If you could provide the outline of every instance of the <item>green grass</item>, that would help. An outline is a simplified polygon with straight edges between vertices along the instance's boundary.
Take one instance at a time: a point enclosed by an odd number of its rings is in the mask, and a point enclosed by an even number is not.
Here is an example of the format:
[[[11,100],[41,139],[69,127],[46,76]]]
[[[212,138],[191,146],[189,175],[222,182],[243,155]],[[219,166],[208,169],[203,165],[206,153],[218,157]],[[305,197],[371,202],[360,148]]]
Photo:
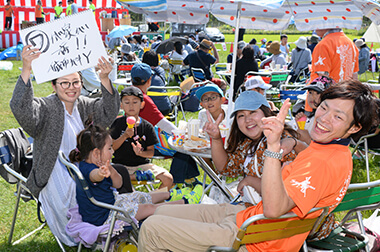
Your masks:
[[[14,209],[15,199],[14,194],[17,186],[6,183],[3,179],[0,179],[0,207],[0,251],[59,251],[59,248],[48,228],[44,228],[42,231],[38,232],[17,245],[13,246],[8,245],[7,242]],[[0,70],[0,92],[1,96],[0,103],[0,131],[11,128],[20,127],[13,116],[10,110],[9,104],[16,81],[20,73],[19,69],[22,65],[20,61],[12,61],[14,65],[11,71]],[[21,200],[19,212],[19,217],[17,222],[13,241],[17,240],[25,233],[39,226],[36,213],[36,204],[32,202],[25,203]],[[352,182],[362,182],[366,180],[364,160],[355,160],[354,165],[354,170]],[[52,92],[51,83],[37,84],[33,81],[35,96],[39,97],[48,95]],[[379,171],[380,159],[375,158],[370,160],[371,170],[371,180],[380,179]],[[268,35],[258,34],[245,34],[245,41],[247,42],[254,37],[259,41],[263,36],[270,40],[277,40],[280,34],[272,34]],[[225,62],[230,49],[228,45],[227,51],[219,50],[221,62]],[[170,161],[160,161],[153,161],[166,169],[170,169]],[[186,112],[186,118],[197,118],[197,113],[192,113]],[[289,41],[294,42],[301,34],[296,35],[289,35]],[[226,34],[226,41],[232,42],[234,38],[232,34]],[[68,248],[67,251],[75,251],[75,248]],[[221,49],[220,44],[216,48]],[[311,34],[303,34],[307,36]],[[364,216],[368,216],[369,212]]]

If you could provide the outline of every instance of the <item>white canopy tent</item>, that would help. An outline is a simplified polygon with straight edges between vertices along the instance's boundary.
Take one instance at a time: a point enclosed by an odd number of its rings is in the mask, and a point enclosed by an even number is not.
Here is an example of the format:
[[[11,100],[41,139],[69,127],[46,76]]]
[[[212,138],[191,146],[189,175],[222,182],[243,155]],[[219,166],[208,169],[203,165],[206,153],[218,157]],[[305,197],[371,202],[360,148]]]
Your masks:
[[[364,34],[363,37],[364,37],[366,42],[375,42],[380,43],[380,25],[377,25],[373,23],[371,23],[371,24],[367,30]]]

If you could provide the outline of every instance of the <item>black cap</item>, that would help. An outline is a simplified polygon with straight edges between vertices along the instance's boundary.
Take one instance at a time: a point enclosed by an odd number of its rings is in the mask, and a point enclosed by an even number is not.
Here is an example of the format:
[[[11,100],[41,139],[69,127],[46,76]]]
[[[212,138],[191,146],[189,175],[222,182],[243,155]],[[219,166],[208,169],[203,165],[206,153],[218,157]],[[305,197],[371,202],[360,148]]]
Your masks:
[[[120,96],[121,100],[124,96],[135,96],[141,99],[141,101],[145,101],[144,100],[142,91],[138,88],[134,86],[130,86],[125,88],[121,91]]]

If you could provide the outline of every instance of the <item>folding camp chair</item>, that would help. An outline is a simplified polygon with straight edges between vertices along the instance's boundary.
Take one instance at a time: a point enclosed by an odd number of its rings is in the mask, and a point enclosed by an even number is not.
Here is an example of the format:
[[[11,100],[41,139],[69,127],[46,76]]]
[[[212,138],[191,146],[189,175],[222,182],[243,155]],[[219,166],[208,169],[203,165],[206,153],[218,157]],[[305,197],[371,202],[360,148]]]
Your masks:
[[[279,92],[280,90],[280,100],[283,101],[284,101],[289,98],[291,103],[293,103],[297,102],[299,94],[300,95],[306,94],[305,93],[306,91],[301,89],[306,85],[298,84],[300,85],[282,84],[284,85],[280,85]]]
[[[131,72],[131,70],[134,65],[135,64],[139,62],[133,61],[129,62],[125,61],[122,61],[118,63],[117,70],[117,78],[123,78],[127,77],[127,74]]]
[[[306,82],[310,77],[310,71],[308,66],[306,67],[302,69],[301,69],[296,78],[294,82],[296,84],[306,84]]]
[[[131,228],[129,231],[134,241],[138,241],[138,228],[134,221],[130,218],[128,213],[122,208],[99,201],[95,199],[91,193],[87,182],[78,167],[67,160],[62,151],[59,151],[58,157],[61,163],[65,165],[72,178],[74,179],[78,187],[82,189],[85,193],[88,198],[94,205],[112,210],[113,210],[112,214],[112,218],[103,251],[108,251],[110,245],[114,227],[117,219],[122,220],[130,224]],[[82,243],[80,243],[77,251],[81,251]],[[129,240],[133,241],[132,239]]]
[[[170,59],[168,60],[169,64],[169,72],[167,81],[170,82],[172,79],[175,73],[173,71],[175,68],[175,66],[180,66],[182,69],[182,64],[183,60],[178,60]],[[182,72],[181,70],[181,74],[182,76]]]
[[[168,115],[165,117],[170,121],[175,121],[175,125],[178,126],[178,108],[179,106],[182,112],[183,118],[186,121],[184,111],[181,102],[181,88],[178,86],[150,86],[147,91],[147,95],[151,97],[168,97],[171,102],[173,102],[173,111]]]
[[[226,71],[227,69],[227,64],[229,63],[218,63],[216,64],[215,65],[215,73],[218,75],[219,79],[223,79],[227,82],[225,83],[230,83],[230,77],[229,77],[225,75],[221,75],[217,73],[220,71]]]
[[[368,143],[368,141],[372,142],[372,139],[376,139],[380,136],[376,133],[372,133],[363,136],[356,142],[355,143],[352,139],[351,141],[353,148],[351,151],[352,156],[353,155],[357,152],[363,157],[364,157],[365,161],[367,176],[367,182],[370,182],[369,161],[369,154],[376,155],[380,155],[380,151],[379,148],[376,148]],[[374,142],[378,142],[379,141],[375,140]],[[363,152],[365,153],[363,155],[362,151]]]
[[[18,167],[14,167],[12,163],[12,158],[13,158],[8,145],[5,138],[5,132],[0,132],[0,165],[1,175],[10,183],[17,183],[16,200],[10,231],[8,239],[8,243],[14,245],[19,243],[40,230],[46,226],[46,222],[44,222],[37,228],[22,237],[16,241],[12,243],[13,235],[15,229],[17,217],[20,201],[23,198],[32,199],[36,201],[38,206],[38,199],[32,195],[29,189],[28,189],[25,184],[28,178],[24,177]],[[65,251],[64,247],[58,237],[54,235],[55,238],[61,250]],[[23,130],[20,128],[18,129],[12,129],[13,130]]]
[[[211,81],[207,80],[206,81],[198,82],[194,83],[187,92],[182,94],[181,100],[182,106],[184,111],[189,111],[194,112],[199,110],[200,106],[199,107],[200,102],[196,96],[195,94],[198,89],[203,86],[207,84],[213,84]]]
[[[224,247],[212,246],[208,248],[207,252],[222,251],[231,252],[238,251],[240,246],[243,244],[256,243],[266,241],[277,240],[312,231],[311,233],[315,232],[327,214],[329,207],[325,207],[323,208],[314,208],[310,210],[308,214],[320,211],[320,215],[313,218],[303,218],[305,219],[293,218],[298,216],[293,213],[288,213],[276,218],[266,218],[262,213],[249,218],[241,225],[233,243],[232,247]],[[274,222],[256,222],[270,219],[274,220]]]
[[[372,210],[380,207],[380,180],[371,182],[352,184],[351,183],[348,189],[354,191],[347,193],[341,202],[333,211],[333,213],[344,211],[348,211],[340,223],[337,229],[325,239],[318,241],[307,241],[307,247],[309,251],[355,251],[366,246],[366,252],[370,251],[366,245],[368,243],[368,239],[365,235],[364,225],[362,218],[361,211]],[[349,231],[342,227],[344,223],[354,218],[357,218],[361,233],[359,234]]]
[[[279,87],[280,85],[287,84],[291,77],[290,75],[289,77],[289,72],[285,72],[286,71],[282,72],[273,72],[271,76],[271,80],[270,83],[273,87]]]
[[[192,75],[194,78],[196,82],[202,82],[206,80],[206,77],[204,72],[202,68],[191,68],[190,70]]]

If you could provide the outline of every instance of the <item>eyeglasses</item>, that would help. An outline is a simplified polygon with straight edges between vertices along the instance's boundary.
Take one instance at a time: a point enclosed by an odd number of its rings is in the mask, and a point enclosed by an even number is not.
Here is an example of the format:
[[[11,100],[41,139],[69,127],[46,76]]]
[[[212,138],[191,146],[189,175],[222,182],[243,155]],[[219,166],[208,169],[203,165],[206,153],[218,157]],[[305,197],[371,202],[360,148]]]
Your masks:
[[[83,81],[82,81],[76,80],[78,81],[68,82],[64,81],[64,82],[57,83],[57,84],[62,85],[60,86],[64,89],[68,89],[71,85],[75,88],[78,88],[82,86]]]
[[[209,96],[211,97],[206,97],[201,99],[201,102],[206,103],[204,102],[214,101],[219,97],[221,96],[214,94],[216,95]]]

